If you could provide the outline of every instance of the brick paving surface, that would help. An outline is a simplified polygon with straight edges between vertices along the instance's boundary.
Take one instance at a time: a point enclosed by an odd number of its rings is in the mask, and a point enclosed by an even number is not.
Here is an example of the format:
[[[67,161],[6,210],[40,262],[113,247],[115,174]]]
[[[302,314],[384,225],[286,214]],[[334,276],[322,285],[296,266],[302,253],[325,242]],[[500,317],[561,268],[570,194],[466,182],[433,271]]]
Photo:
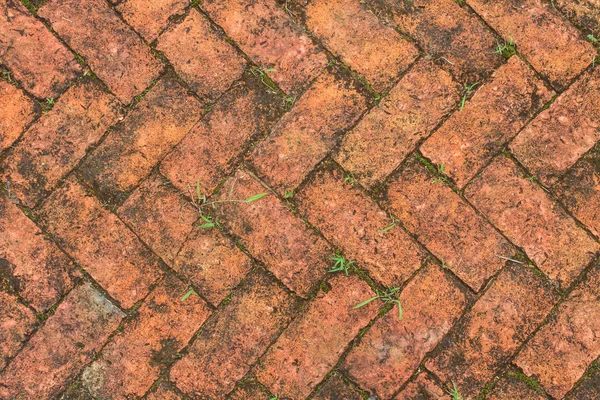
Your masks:
[[[367,400],[600,400],[600,3],[587,0],[0,0],[0,400],[190,400]]]

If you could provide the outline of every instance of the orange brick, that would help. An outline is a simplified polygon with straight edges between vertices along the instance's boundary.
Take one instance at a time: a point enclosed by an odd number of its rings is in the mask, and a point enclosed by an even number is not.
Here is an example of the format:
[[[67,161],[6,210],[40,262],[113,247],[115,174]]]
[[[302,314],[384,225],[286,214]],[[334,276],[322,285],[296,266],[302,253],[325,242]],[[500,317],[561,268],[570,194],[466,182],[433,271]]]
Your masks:
[[[193,224],[198,218],[198,211],[180,195],[178,191],[173,187],[160,175],[153,173],[132,193],[128,199],[118,210],[119,217],[164,261],[171,265],[178,252],[192,229]]]
[[[596,265],[594,269],[588,274],[585,280],[577,289],[570,293],[566,301],[559,306],[549,323],[541,328],[520,353],[516,360],[516,364],[528,375],[536,377],[547,393],[556,398],[562,398],[582,376],[590,363],[600,356],[600,265]]]
[[[576,225],[574,220],[558,205],[552,201],[544,190],[521,175],[512,160],[500,155],[466,190],[465,195],[478,209],[516,245],[522,247],[540,269],[564,288],[568,287],[593,258],[599,247],[590,236]]]
[[[338,376],[340,375],[332,375],[325,384],[317,392],[313,399],[316,400],[362,400],[363,398],[358,392],[353,389]]]
[[[253,256],[264,262],[269,270],[287,286],[301,296],[306,297],[325,274],[328,267],[330,251],[328,244],[311,230],[299,219],[278,199],[272,193],[252,203],[219,203],[215,205],[217,214],[222,224],[228,227],[233,233],[241,238],[241,242]],[[248,173],[243,171],[239,171],[223,185],[219,200],[243,200],[258,194],[268,193],[267,189]]]
[[[420,372],[417,378],[412,381],[393,399],[397,400],[437,400],[450,397],[426,372]]]
[[[596,37],[600,36],[600,5],[594,0],[556,0],[554,4],[558,7],[559,10],[573,21],[582,26],[587,30],[592,32]]]
[[[595,399],[600,398],[600,370],[596,369],[596,370],[592,372],[591,376],[586,379],[582,380],[581,384],[574,390],[566,398],[570,400],[580,400]]]
[[[489,380],[493,377],[497,370],[519,347],[544,319],[558,298],[545,279],[527,267],[507,265],[497,277],[490,287],[461,320],[456,328],[441,341],[438,354],[427,362],[426,367],[445,381],[455,383],[460,393],[467,398],[475,397]]]
[[[338,133],[352,126],[367,108],[366,98],[347,80],[331,74],[325,73],[319,77],[294,105],[293,109],[276,124],[270,136],[258,145],[254,155],[253,163],[270,186],[282,191],[296,188],[314,167],[338,142]]]
[[[371,188],[386,178],[416,146],[419,141],[427,137],[445,115],[449,114],[458,100],[460,87],[454,82],[449,74],[427,61],[421,61],[411,69],[379,104],[371,110],[343,140],[340,151],[335,157],[338,162],[366,187]]]
[[[342,62],[360,74],[366,77],[376,91],[383,91],[393,85],[397,81],[399,74],[406,70],[418,55],[418,50],[409,42],[400,36],[395,30],[379,21],[377,17],[369,11],[357,0],[317,0],[309,2],[306,12],[306,23],[309,29],[323,42],[324,46],[335,54],[340,56]]]
[[[205,97],[207,101],[214,101],[237,79],[242,75],[246,62],[231,44],[225,41],[220,33],[216,32],[207,19],[194,9],[191,9],[189,14],[183,22],[173,27],[161,35],[157,49],[164,52],[184,81],[200,96]]]
[[[502,62],[502,56],[493,53],[496,49],[496,43],[493,36],[478,20],[476,16],[462,8],[453,0],[421,0],[416,3],[410,2],[400,2],[393,0],[385,0],[379,1],[369,0],[383,17],[388,17],[398,26],[400,30],[418,42],[431,57],[461,81],[477,81],[492,72]]]
[[[531,64],[538,71],[550,80],[555,88],[560,89],[567,87],[571,80],[593,61],[596,56],[595,48],[589,43],[585,42],[575,27],[566,21],[552,5],[541,0],[511,0],[499,2],[493,2],[486,0],[473,0],[469,4],[479,15],[507,41],[512,39],[516,45],[518,50]]]
[[[275,0],[262,0],[249,2],[248,0],[207,0],[202,2],[201,6],[210,16],[236,43],[244,53],[248,55],[256,64],[266,69],[275,69],[267,74],[287,93],[297,93],[322,71],[327,61],[323,52],[315,46],[301,28],[293,23],[285,12],[279,8]]]
[[[185,89],[171,77],[165,77],[155,85],[127,116],[121,125],[112,131],[102,143],[82,164],[79,171],[83,177],[108,198],[116,202],[122,200],[128,191],[132,190],[171,149],[187,134],[201,115],[200,104],[191,96],[187,95]]]
[[[171,378],[176,385],[188,395],[216,398],[223,398],[232,391],[237,381],[242,378],[290,320],[295,304],[292,298],[270,278],[262,273],[253,273],[235,293],[229,303],[216,311],[202,328],[187,355],[171,369]]]
[[[309,222],[322,232],[335,246],[341,248],[349,259],[357,261],[360,268],[366,269],[373,278],[385,284],[393,285],[403,282],[421,265],[422,253],[418,245],[398,226],[383,232],[381,231],[392,224],[391,219],[366,195],[359,189],[343,182],[344,177],[338,169],[319,171],[311,184],[303,189],[298,198],[299,207],[306,215]]]
[[[378,313],[380,303],[374,302],[357,309],[351,308],[374,294],[367,284],[354,276],[336,275],[328,283],[331,288],[327,293],[320,291],[303,315],[294,320],[267,352],[264,358],[256,368],[256,375],[259,381],[265,384],[271,392],[283,397],[306,398],[335,365],[349,343]]]
[[[80,72],[81,68],[67,48],[39,21],[18,1],[8,0],[0,0],[0,58],[12,71],[15,77],[23,86],[27,90],[37,97],[42,98],[52,98],[60,94]]]
[[[251,138],[266,134],[282,112],[280,97],[265,90],[264,84],[254,77],[248,77],[222,96],[211,111],[195,125],[191,131],[171,153],[162,161],[160,170],[167,177],[183,192],[194,199],[197,195],[197,183],[200,182],[202,195],[209,195],[225,177],[233,171],[233,167]]]
[[[108,86],[123,103],[129,103],[137,95],[145,90],[150,83],[158,74],[162,65],[153,57],[150,50],[136,34],[117,15],[106,3],[93,0],[51,0],[38,10],[38,15],[46,19],[51,23],[52,27],[69,46],[84,57],[91,68]]]
[[[399,298],[403,309],[403,317],[399,321],[397,308],[393,308],[384,316],[378,320],[362,338],[360,344],[352,349],[347,356],[342,368],[348,371],[349,377],[361,387],[376,393],[382,398],[392,398],[393,394],[407,381],[418,367],[425,355],[435,347],[460,316],[467,305],[467,297],[436,265],[429,265],[416,276],[403,290]]]
[[[30,127],[21,140],[14,148],[5,161],[6,169],[4,175],[10,183],[10,189],[28,206],[32,207],[49,194],[57,184],[85,155],[88,148],[98,142],[109,126],[116,122],[120,112],[120,103],[111,95],[102,91],[98,84],[89,81],[77,84],[64,93],[50,112],[44,115]]]
[[[508,400],[512,399],[527,400],[545,400],[546,397],[538,393],[530,386],[516,375],[512,374],[509,372],[502,377],[495,385],[494,389],[486,397],[486,399],[493,400]]]
[[[449,187],[441,182],[435,182],[433,177],[415,157],[403,165],[400,174],[391,179],[385,203],[386,207],[403,222],[408,230],[418,236],[418,240],[447,265],[459,277],[475,291],[479,291],[483,284],[505,264],[505,260],[498,256],[511,257],[517,250],[506,240],[467,203]]]
[[[35,315],[32,310],[20,303],[16,297],[0,290],[0,370],[4,368],[11,357],[15,355],[27,338],[37,325],[37,321]],[[0,278],[4,276],[5,263],[0,260]]]
[[[43,327],[38,331],[0,376],[0,398],[12,399],[31,398],[39,399],[53,398],[64,389],[71,377],[78,373],[81,368],[89,362],[105,342],[112,331],[117,328],[124,314],[88,283],[73,290],[59,306]]]
[[[525,166],[539,178],[544,185],[550,186],[571,166],[600,139],[600,73],[596,70],[590,74],[587,74],[573,85],[524,129],[514,140],[510,146],[513,153]]]
[[[206,303],[197,296],[191,295],[183,300],[188,290],[185,284],[169,274],[151,293],[137,312],[133,320],[128,322],[123,332],[116,335],[110,343],[103,348],[101,357],[92,363],[83,371],[82,378],[83,383],[95,398],[125,398],[132,395],[143,396],[162,372],[176,359],[177,354],[189,341],[210,313]]]
[[[116,8],[121,14],[124,20],[129,24],[149,42],[153,42],[167,26],[171,17],[183,15],[185,12],[189,2],[185,0],[155,0],[151,1],[139,0],[127,0],[120,3]]]
[[[170,384],[163,382],[158,385],[156,390],[149,393],[146,397],[147,400],[184,400],[183,397],[178,394],[172,389]]]
[[[3,196],[0,196],[0,263],[1,267],[0,280],[8,279],[15,290],[37,310],[43,312],[53,305],[73,287],[75,271],[72,264],[65,254],[53,243],[46,239],[40,229],[18,208]]]
[[[24,129],[33,119],[35,115],[35,111],[34,102],[27,97],[23,92],[14,86],[3,81],[0,81],[0,109],[3,110],[3,115],[0,121],[0,132],[2,132],[2,136],[0,136],[0,152],[7,148],[20,136]]]
[[[125,308],[131,307],[139,300],[145,297],[150,287],[161,274],[157,260],[142,244],[139,240],[115,215],[104,209],[96,198],[89,195],[81,185],[70,177],[64,185],[50,196],[38,213],[41,223],[46,226],[48,231],[55,236],[64,249],[114,298]]]
[[[421,147],[422,153],[434,162],[445,166],[445,172],[456,181],[459,187],[463,186],[514,137],[545,102],[551,99],[552,93],[525,63],[517,57],[511,57],[508,63],[499,68],[494,74],[491,80],[479,88],[461,112],[454,113]]]
[[[228,399],[233,400],[260,400],[271,399],[272,397],[268,391],[257,381],[254,379],[246,380],[245,378],[244,381],[239,383],[236,388],[228,397]]]

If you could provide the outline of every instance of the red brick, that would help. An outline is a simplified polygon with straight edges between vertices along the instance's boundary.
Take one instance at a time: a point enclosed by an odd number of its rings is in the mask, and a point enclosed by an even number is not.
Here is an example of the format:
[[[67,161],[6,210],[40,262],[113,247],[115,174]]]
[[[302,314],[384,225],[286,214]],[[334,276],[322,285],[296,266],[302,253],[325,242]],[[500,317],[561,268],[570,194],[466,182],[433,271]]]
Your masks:
[[[173,269],[186,276],[206,299],[216,306],[235,288],[249,271],[252,266],[250,259],[228,239],[221,234],[218,229],[208,229],[196,228],[190,234],[173,263]]]
[[[126,192],[132,190],[171,149],[187,134],[201,115],[200,104],[191,96],[187,95],[185,89],[171,77],[165,77],[155,85],[127,116],[123,121],[82,164],[80,171],[83,177],[106,196],[117,201],[125,197]]]
[[[549,79],[557,90],[566,87],[574,77],[590,64],[596,56],[596,52],[591,44],[584,41],[577,29],[562,17],[558,11],[552,5],[541,0],[511,0],[500,2],[485,0],[473,0],[469,4],[481,17],[507,41],[513,40],[519,52],[530,62],[534,69]]]
[[[278,199],[272,193],[251,203],[219,203],[215,205],[219,220],[235,234],[241,238],[241,242],[253,256],[264,262],[269,270],[287,286],[301,296],[306,297],[325,274],[330,261],[328,257],[331,253],[328,244],[310,229],[299,219]],[[223,185],[219,200],[244,200],[258,194],[267,193],[269,191],[247,172],[240,170]]]
[[[403,282],[421,265],[422,253],[420,249],[406,233],[397,226],[385,232],[381,231],[392,224],[391,219],[365,194],[359,189],[343,182],[344,177],[338,169],[332,171],[324,170],[318,172],[313,182],[302,191],[298,197],[299,207],[306,215],[310,223],[318,229],[337,247],[342,249],[347,258],[358,261],[359,267],[367,270],[372,277],[382,283],[391,285]]]
[[[46,19],[51,23],[52,27],[72,49],[83,56],[91,68],[108,86],[123,103],[129,103],[137,95],[145,90],[153,79],[157,76],[161,68],[161,64],[153,57],[150,50],[128,25],[124,23],[110,7],[108,3],[92,0],[51,0],[38,10],[38,15]]]
[[[325,47],[340,57],[341,61],[366,78],[376,91],[384,91],[396,82],[399,74],[406,70],[418,56],[418,50],[409,42],[400,36],[395,30],[379,21],[377,17],[357,0],[317,0],[309,2],[306,12],[306,24],[315,36],[321,40]]]
[[[0,0],[0,58],[12,71],[15,77],[23,86],[27,90],[37,97],[44,98],[52,98],[60,94],[79,73],[81,68],[67,48],[56,39],[51,32],[26,9],[19,1],[9,0]]]
[[[539,394],[530,386],[513,373],[508,373],[503,376],[496,384],[493,390],[486,396],[486,400],[511,400],[515,399],[524,400],[544,400],[547,398]]]
[[[338,162],[366,187],[371,188],[386,178],[417,145],[419,141],[427,137],[445,115],[449,114],[458,100],[460,87],[454,82],[449,74],[427,61],[421,61],[411,69],[379,104],[369,112],[343,140],[340,151],[335,157]]]
[[[236,291],[229,303],[216,311],[212,318],[203,326],[187,355],[172,368],[171,377],[174,383],[187,394],[213,398],[224,398],[226,394],[232,391],[237,381],[243,377],[258,358],[289,322],[295,303],[292,298],[269,277],[261,273],[252,273],[240,289]]]
[[[33,337],[0,376],[0,380],[3,384],[0,388],[0,397],[15,399],[34,398],[39,399],[54,398],[67,384],[69,379],[93,358],[94,354],[99,350],[110,334],[117,327],[124,315],[118,308],[111,303],[89,284],[84,284],[71,292],[45,324]]]
[[[408,230],[418,236],[419,242],[425,246],[475,291],[479,291],[483,284],[505,264],[505,260],[498,256],[511,257],[516,251],[511,244],[498,233],[457,194],[449,187],[443,183],[434,181],[434,178],[415,156],[403,166],[399,175],[391,179],[385,203],[386,207],[403,222]]]
[[[53,305],[72,288],[75,272],[72,264],[65,254],[61,252],[55,244],[46,239],[38,227],[18,208],[4,197],[0,195],[0,263],[0,277],[7,279],[13,283],[14,289],[38,311],[43,312]]]
[[[84,188],[70,177],[64,185],[50,196],[38,213],[41,223],[46,226],[48,231],[57,238],[62,247],[114,298],[125,308],[131,307],[136,302],[146,296],[150,287],[161,275],[157,259],[143,246],[139,240],[115,215],[104,209],[96,198],[87,194]]]
[[[315,400],[362,400],[363,398],[358,392],[353,389],[337,375],[332,375],[325,384],[321,387],[313,398]]]
[[[391,309],[387,314],[378,320],[362,338],[360,344],[352,349],[347,356],[342,368],[348,371],[349,377],[364,389],[375,392],[382,398],[390,398],[412,375],[428,352],[432,350],[455,323],[467,305],[467,298],[455,284],[436,265],[429,265],[416,276],[402,292],[399,298],[403,309],[403,317],[399,321],[397,308]]]
[[[161,372],[175,360],[177,354],[189,341],[211,312],[205,302],[197,296],[191,295],[183,300],[188,290],[185,284],[170,274],[151,293],[137,312],[133,320],[126,325],[124,331],[116,335],[108,345],[103,348],[101,357],[88,366],[83,372],[82,377],[83,383],[95,398],[125,398],[132,395],[143,396],[150,388]]]
[[[423,154],[434,162],[445,166],[445,171],[462,188],[495,154],[513,138],[544,103],[550,99],[552,94],[530,68],[517,57],[511,57],[508,62],[496,71],[490,81],[483,85],[467,103],[462,111],[454,113],[421,147]]]
[[[266,180],[269,185],[281,191],[296,188],[317,163],[323,159],[339,140],[338,133],[352,126],[367,108],[366,98],[353,87],[351,83],[339,77],[326,73],[319,77],[295,104],[292,110],[281,118],[269,137],[258,145],[254,155],[253,163]]]
[[[214,101],[237,79],[242,75],[246,63],[233,46],[224,40],[221,34],[215,31],[208,20],[193,8],[183,22],[174,26],[161,35],[157,49],[165,53],[181,77],[198,95],[205,97],[207,101]]]
[[[519,347],[543,320],[557,299],[547,281],[528,267],[507,265],[497,277],[489,288],[462,319],[454,330],[441,341],[438,354],[427,362],[426,367],[445,381],[455,383],[460,393],[467,398],[475,397],[489,380],[493,377],[497,370]]]
[[[178,252],[192,229],[193,224],[198,218],[198,211],[180,195],[178,191],[174,188],[160,175],[153,173],[133,192],[125,203],[118,210],[119,217],[160,257],[171,266]]]
[[[35,315],[31,310],[19,302],[16,297],[0,290],[0,370],[4,368],[10,357],[14,356],[21,347],[23,343],[36,326],[37,322]],[[0,262],[0,277],[4,273],[2,264]]]
[[[465,195],[478,209],[516,245],[522,247],[539,268],[552,279],[558,281],[563,288],[568,287],[579,274],[589,263],[599,248],[598,244],[584,231],[577,226],[574,220],[537,185],[521,175],[512,160],[500,155],[466,190]]]
[[[236,388],[228,397],[229,400],[262,400],[271,399],[272,397],[268,391],[257,381],[254,379],[247,380],[245,378],[244,381],[239,383]]]
[[[146,397],[147,400],[184,400],[183,397],[176,393],[171,387],[171,385],[164,382],[161,382],[156,390],[149,393]]]
[[[566,397],[567,399],[572,400],[582,400],[595,399],[600,398],[600,371],[596,367],[595,371],[591,371],[591,376],[588,377],[588,379],[582,380],[581,384]]]
[[[492,34],[478,21],[477,17],[463,9],[453,0],[421,0],[417,2],[400,2],[393,0],[369,0],[372,4],[384,18],[386,17],[394,22],[400,30],[418,42],[431,57],[461,81],[476,81],[486,76],[501,64],[502,56],[493,53],[496,49],[496,43]]]
[[[184,15],[189,2],[185,0],[155,0],[151,1],[137,0],[126,0],[118,5],[116,8],[121,14],[124,20],[136,30],[145,39],[149,42],[153,42],[168,25],[170,17]]]
[[[330,290],[326,293],[321,290],[302,316],[294,320],[267,352],[260,364],[256,368],[257,379],[269,388],[271,392],[283,397],[305,398],[335,365],[349,343],[377,314],[381,304],[377,302],[372,302],[365,306],[357,309],[352,308],[374,294],[367,284],[354,276],[338,275],[329,280]]]
[[[590,363],[600,356],[600,266],[596,265],[579,287],[571,293],[565,302],[560,305],[552,317],[549,323],[541,328],[520,353],[516,360],[517,365],[528,375],[535,376],[546,392],[556,398],[562,398],[582,376]]]
[[[101,90],[98,85],[89,81],[77,84],[64,93],[50,112],[44,115],[30,127],[5,161],[6,168],[5,177],[10,183],[10,188],[21,200],[26,205],[32,207],[49,194],[57,184],[85,155],[88,148],[98,142],[109,126],[116,122],[120,111],[120,103],[111,95]]]
[[[597,236],[600,236],[600,146],[597,146],[594,150],[586,155],[577,162],[552,189],[553,193],[557,194],[569,211]]]
[[[0,122],[0,132],[2,132],[0,139],[0,152],[7,148],[20,136],[24,129],[33,119],[35,115],[34,106],[34,102],[27,97],[23,92],[14,86],[0,80],[0,107],[3,111],[3,116]]]
[[[450,397],[426,372],[420,372],[417,378],[410,382],[395,398],[395,400],[437,400]]]
[[[600,5],[594,0],[555,0],[554,3],[560,11],[581,26],[590,31],[597,37],[600,36]]]
[[[590,74],[587,74],[573,85],[524,129],[514,140],[510,146],[513,153],[525,166],[539,178],[544,185],[550,186],[571,166],[600,139],[600,73],[596,70]]]
[[[251,138],[267,133],[281,113],[281,98],[275,94],[266,92],[263,83],[256,79],[250,78],[241,82],[221,97],[212,110],[201,120],[196,125],[174,150],[162,161],[160,170],[167,177],[183,192],[194,199],[197,195],[197,183],[200,182],[202,195],[210,195],[225,177],[233,171],[233,166]]]
[[[324,53],[313,44],[310,39],[273,0],[250,1],[246,0],[206,0],[200,5],[221,28],[233,39],[243,52],[261,67],[276,70],[267,74],[286,92],[298,92],[323,70],[327,61]]]

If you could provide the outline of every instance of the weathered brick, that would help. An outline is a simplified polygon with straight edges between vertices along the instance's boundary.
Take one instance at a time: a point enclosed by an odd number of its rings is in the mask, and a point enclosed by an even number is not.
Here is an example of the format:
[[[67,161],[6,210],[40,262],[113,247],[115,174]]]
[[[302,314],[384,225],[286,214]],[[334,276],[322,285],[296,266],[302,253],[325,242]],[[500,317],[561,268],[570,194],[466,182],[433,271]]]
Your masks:
[[[516,251],[510,243],[495,231],[493,227],[480,216],[458,195],[449,187],[443,183],[434,181],[435,177],[414,157],[402,166],[399,174],[390,180],[385,206],[402,221],[408,230],[418,236],[419,241],[425,246],[475,291],[479,291],[483,284],[505,264],[505,260],[497,256],[511,257]]]
[[[531,259],[552,279],[558,281],[563,288],[568,287],[579,274],[589,263],[599,248],[598,244],[583,230],[576,225],[575,221],[536,184],[521,175],[512,160],[500,155],[487,168],[466,190],[465,195],[479,210],[515,244],[523,248]]]
[[[344,138],[339,152],[335,157],[338,162],[366,187],[371,188],[388,176],[416,146],[419,141],[427,137],[444,116],[450,112],[458,100],[460,87],[454,82],[449,74],[427,61],[419,61],[400,81],[381,102],[368,113]]]
[[[495,385],[494,389],[486,396],[486,400],[509,400],[513,399],[526,400],[545,400],[546,397],[538,393],[530,386],[511,371],[503,376]]]
[[[0,279],[8,279],[8,284],[33,306],[37,311],[44,312],[53,305],[73,287],[75,272],[72,264],[65,254],[60,251],[56,245],[45,238],[39,228],[18,208],[3,196],[0,196]]]
[[[502,62],[502,57],[498,54],[494,54],[496,43],[493,36],[478,20],[475,16],[459,6],[454,0],[421,0],[417,2],[400,2],[393,0],[368,0],[384,17],[392,20],[401,30],[418,42],[431,57],[461,81],[478,81],[490,73]]]
[[[88,392],[85,388],[84,389],[78,381],[77,383],[69,385],[67,389],[61,394],[60,400],[96,400]]]
[[[318,384],[334,366],[348,344],[376,315],[380,307],[380,303],[374,302],[357,309],[352,308],[374,294],[367,284],[356,276],[337,275],[327,282],[331,288],[327,293],[320,291],[303,315],[294,320],[270,348],[256,369],[256,377],[269,388],[272,393],[293,398],[306,398]]]
[[[360,400],[364,398],[361,395],[342,380],[339,375],[332,375],[325,384],[318,391],[313,398],[315,400]]]
[[[581,385],[580,385],[568,395],[567,394],[566,399],[573,400],[582,400],[595,399],[600,398],[600,370],[596,368],[597,369],[591,371],[591,375],[586,379],[582,381]]]
[[[19,302],[16,297],[0,290],[0,371],[4,368],[9,358],[15,355],[25,341],[28,336],[38,324],[34,312]],[[0,277],[4,272],[3,270],[4,266],[0,262]]]
[[[83,372],[82,377],[83,383],[94,397],[102,399],[115,398],[125,398],[132,395],[143,396],[150,388],[161,372],[175,360],[178,352],[186,345],[211,312],[205,302],[193,294],[184,299],[188,291],[186,285],[172,275],[168,275],[151,293],[137,312],[133,320],[128,322],[123,332],[118,333],[108,345],[103,348],[101,357],[88,366]]]
[[[16,87],[4,81],[0,81],[0,108],[2,110],[2,118],[0,121],[0,152],[7,148],[19,137],[26,127],[33,119],[35,115],[34,102],[27,97],[23,92]]]
[[[535,119],[515,138],[510,147],[514,155],[547,186],[551,185],[586,152],[600,139],[600,72],[596,70],[584,76],[560,96],[556,100],[549,109],[545,110]]]
[[[158,386],[156,390],[149,393],[146,397],[147,400],[184,400],[183,397],[178,394],[172,389],[170,384],[163,382],[161,382]]]
[[[192,229],[193,224],[198,218],[198,211],[180,195],[178,191],[173,187],[160,175],[153,173],[133,192],[125,203],[117,211],[120,218],[160,257],[171,266],[178,252]]]
[[[220,33],[216,32],[207,19],[193,8],[184,21],[174,26],[161,35],[157,49],[164,52],[184,81],[199,95],[203,97],[208,101],[214,101],[237,79],[242,75],[246,62],[231,44],[225,41]]]
[[[230,302],[215,312],[202,328],[187,355],[171,369],[171,378],[176,385],[187,394],[215,398],[224,398],[226,394],[232,391],[237,381],[243,377],[254,363],[287,324],[291,318],[295,302],[273,279],[262,273],[252,273],[239,290],[235,292]]]
[[[342,62],[366,78],[376,91],[384,91],[394,84],[398,78],[399,74],[406,70],[418,56],[418,50],[409,42],[400,36],[395,30],[379,21],[377,17],[357,0],[313,0],[309,4],[306,11],[306,23],[309,29],[323,42],[324,46],[335,54],[340,56]]]
[[[421,372],[418,376],[405,387],[394,399],[397,400],[437,400],[449,397],[449,395],[425,372]]]
[[[280,97],[265,90],[263,83],[252,77],[246,78],[220,98],[213,109],[203,118],[194,127],[175,149],[162,161],[160,170],[167,177],[183,192],[193,198],[197,197],[197,185],[199,181],[202,195],[209,195],[226,176],[232,172],[235,162],[251,138],[266,134],[282,112]]]
[[[411,376],[418,367],[425,355],[435,347],[460,316],[467,305],[467,298],[438,266],[430,264],[413,279],[402,292],[399,298],[404,314],[400,321],[395,307],[376,322],[362,338],[360,344],[352,349],[347,356],[342,368],[348,371],[349,377],[364,389],[373,391],[383,398],[390,398]]]
[[[247,380],[245,378],[244,381],[239,383],[236,388],[228,397],[229,400],[260,400],[271,399],[272,397],[268,391],[257,381],[254,379]]]
[[[278,199],[270,192],[267,196],[250,203],[215,203],[216,212],[221,223],[229,228],[233,233],[241,238],[241,242],[253,256],[264,262],[269,270],[275,274],[283,283],[301,296],[306,297],[325,274],[329,263],[330,248],[326,242],[311,230],[299,219]],[[267,193],[269,191],[247,172],[239,170],[225,183],[220,193],[219,200],[244,200],[258,194]]]
[[[11,0],[0,0],[0,58],[12,71],[15,77],[23,86],[27,90],[37,97],[42,98],[52,98],[60,94],[79,73],[81,68],[67,48],[54,37],[51,32],[26,9],[19,1]]]
[[[69,379],[91,360],[123,318],[124,314],[88,283],[73,290],[59,306],[43,327],[36,333],[0,376],[0,397],[7,399],[39,399],[54,398],[66,385]]]
[[[161,275],[157,260],[143,245],[139,240],[115,215],[104,209],[96,198],[87,194],[84,188],[74,178],[69,178],[61,188],[56,190],[43,205],[38,214],[40,221],[70,255],[114,298],[125,308],[131,307],[136,302],[146,296],[150,287]]]
[[[129,24],[143,37],[149,42],[153,42],[167,26],[170,17],[184,14],[186,9],[189,4],[188,0],[155,0],[151,1],[139,0],[127,0],[120,3],[116,8],[121,14],[124,20]]]
[[[461,320],[456,328],[441,341],[438,354],[427,362],[426,367],[445,381],[454,382],[461,394],[467,398],[474,397],[494,375],[499,367],[503,365],[543,320],[558,298],[546,280],[528,267],[507,265],[497,277],[490,287]]]
[[[467,103],[462,111],[454,113],[421,147],[422,153],[436,163],[444,165],[446,173],[453,178],[460,187],[464,186],[496,153],[518,133],[527,122],[551,97],[552,93],[525,63],[517,57],[511,57],[508,62],[497,70],[489,82],[483,85]]]
[[[270,136],[258,145],[253,157],[253,163],[270,186],[282,191],[296,188],[317,163],[332,149],[339,140],[338,133],[352,126],[367,108],[366,98],[349,82],[342,78],[324,72],[298,100],[291,111],[276,124]]]
[[[84,57],[91,68],[108,86],[123,103],[129,103],[137,95],[145,90],[153,79],[157,76],[161,68],[161,64],[153,57],[150,50],[129,26],[125,24],[109,6],[106,2],[101,2],[93,0],[51,0],[38,10],[38,15],[50,21],[52,27],[69,46]]]
[[[196,228],[190,234],[174,261],[172,268],[186,276],[206,299],[216,306],[235,288],[249,271],[252,265],[250,259],[227,238],[222,235],[216,228],[208,229]]]
[[[587,30],[592,32],[596,37],[600,36],[600,4],[595,0],[556,0],[554,3],[560,10],[572,20],[582,26]]]
[[[311,184],[304,188],[298,197],[299,208],[305,213],[309,222],[322,232],[335,246],[341,248],[347,258],[358,261],[358,266],[367,270],[372,277],[382,283],[392,285],[402,283],[421,265],[422,253],[417,244],[398,225],[384,232],[384,228],[389,227],[392,223],[391,219],[365,194],[359,189],[343,182],[344,178],[340,170],[320,170]]]
[[[596,56],[595,48],[583,39],[577,29],[562,17],[558,11],[551,4],[541,0],[511,0],[499,2],[490,0],[473,0],[469,4],[479,15],[507,41],[513,40],[519,52],[530,62],[533,67],[552,82],[553,86],[559,90],[568,86],[571,80],[593,61]]]
[[[171,77],[165,77],[158,82],[136,106],[116,129],[112,131],[102,143],[80,166],[79,173],[90,183],[107,197],[117,202],[136,186],[143,177],[147,176],[153,167],[187,134],[201,115],[200,104],[191,96],[187,95],[185,89]]]
[[[116,122],[120,111],[120,103],[111,95],[102,91],[98,84],[89,81],[72,86],[60,99],[51,111],[44,115],[29,128],[4,162],[5,166],[4,179],[10,182],[10,188],[25,205],[32,207],[49,194],[57,184],[85,155],[88,148],[98,142],[109,126]]]
[[[201,6],[220,27],[235,41],[242,51],[261,67],[276,70],[267,74],[287,93],[295,93],[299,91],[323,70],[327,61],[323,52],[312,43],[310,39],[273,0],[250,1],[246,0],[207,0],[202,2]]]
[[[600,145],[582,158],[569,170],[565,173],[563,178],[554,185],[552,189],[553,193],[557,194],[569,211],[597,236],[600,236]]]
[[[559,306],[548,324],[542,327],[519,354],[516,360],[516,364],[523,369],[525,374],[536,377],[547,393],[556,398],[562,398],[582,376],[590,363],[600,356],[600,265],[596,265],[594,269],[588,273],[585,281],[577,289],[570,293],[566,301]]]

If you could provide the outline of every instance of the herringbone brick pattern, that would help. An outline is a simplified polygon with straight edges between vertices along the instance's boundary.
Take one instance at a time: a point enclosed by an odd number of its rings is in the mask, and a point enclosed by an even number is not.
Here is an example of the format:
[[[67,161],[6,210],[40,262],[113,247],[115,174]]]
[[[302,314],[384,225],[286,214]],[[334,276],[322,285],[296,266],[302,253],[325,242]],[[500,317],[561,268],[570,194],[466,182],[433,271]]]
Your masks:
[[[600,400],[600,155],[600,4],[595,0],[97,0],[0,0],[0,399],[134,399],[163,400],[202,399],[373,399]]]

